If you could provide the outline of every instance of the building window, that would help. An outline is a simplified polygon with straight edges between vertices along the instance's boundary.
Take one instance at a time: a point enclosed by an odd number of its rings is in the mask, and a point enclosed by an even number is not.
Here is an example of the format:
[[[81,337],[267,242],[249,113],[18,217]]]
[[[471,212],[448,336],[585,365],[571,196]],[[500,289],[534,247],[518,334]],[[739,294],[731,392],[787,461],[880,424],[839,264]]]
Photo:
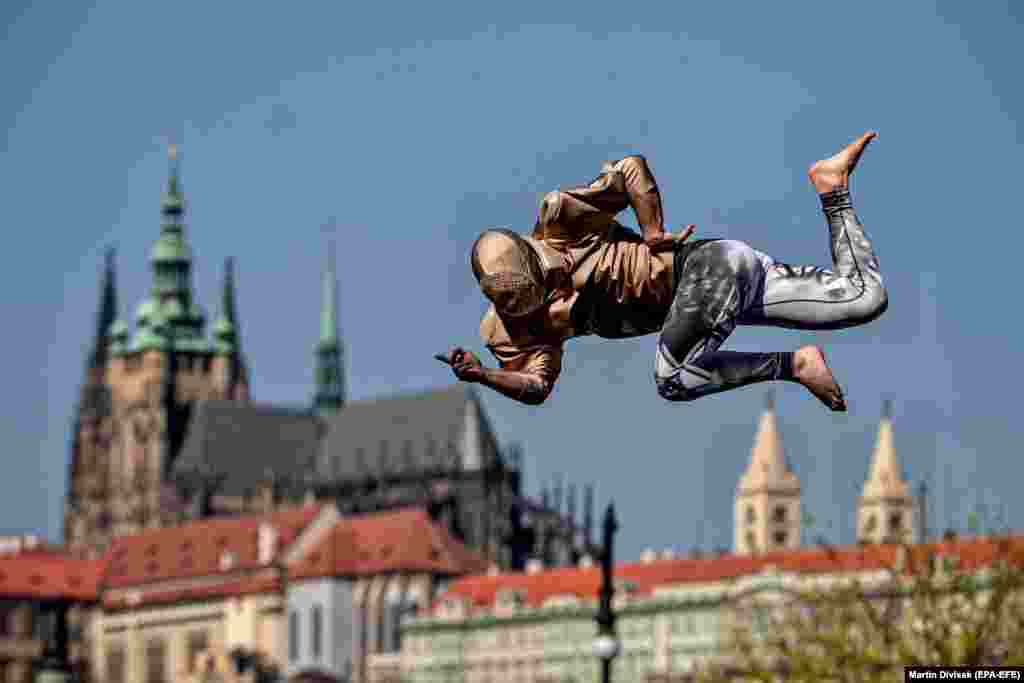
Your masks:
[[[893,512],[890,517],[890,532],[894,534],[898,532],[902,529],[902,516],[900,512]]]
[[[321,655],[322,637],[322,607],[316,604],[312,609],[311,616],[311,639],[312,655],[314,659],[319,659]]]
[[[8,601],[2,601],[0,604],[0,637],[6,637],[12,635],[12,626],[15,609],[15,603]]]
[[[867,537],[873,534],[876,528],[877,524],[876,518],[873,514],[868,516],[865,522],[863,529],[863,536]]]
[[[126,661],[124,648],[119,645],[108,648],[106,655],[106,683],[125,683],[125,667]]]
[[[147,642],[145,653],[145,660],[146,674],[145,679],[146,683],[168,683],[166,676],[166,652],[163,640],[158,639],[154,639]]]
[[[748,524],[753,524],[756,520],[756,515],[755,510],[753,506],[748,506],[746,509],[746,520]]]
[[[187,658],[186,669],[191,673],[195,673],[199,656],[208,649],[208,636],[206,631],[195,631],[188,634],[186,653]]]
[[[777,523],[785,523],[787,518],[787,511],[785,506],[779,505],[774,510],[774,521]]]
[[[289,612],[289,659],[293,662],[297,661],[299,657],[299,622],[297,613],[294,611]]]
[[[776,546],[785,546],[787,542],[788,537],[786,531],[777,531],[774,535],[774,539]]]
[[[755,535],[751,530],[746,533],[746,541],[748,552],[756,552],[757,546]]]

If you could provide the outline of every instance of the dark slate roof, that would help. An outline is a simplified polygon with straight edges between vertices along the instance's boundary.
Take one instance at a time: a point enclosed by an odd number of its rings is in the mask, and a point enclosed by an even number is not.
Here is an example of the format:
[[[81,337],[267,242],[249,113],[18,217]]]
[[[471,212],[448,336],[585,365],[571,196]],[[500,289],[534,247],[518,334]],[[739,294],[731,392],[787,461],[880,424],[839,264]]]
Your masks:
[[[268,471],[273,471],[280,481],[299,481],[314,468],[324,424],[311,412],[270,405],[249,404],[223,400],[209,400],[196,405],[182,450],[174,465],[174,473],[186,475],[198,469],[225,476],[224,484],[218,491],[226,495],[241,495],[247,492],[253,492]]]
[[[466,412],[473,404],[478,409],[484,466],[498,457],[496,440],[477,397],[471,388],[460,383],[445,388],[372,400],[349,403],[338,413],[327,418],[327,435],[323,442],[320,463],[320,475],[323,480],[346,479],[401,472],[431,470],[452,470],[463,457],[462,448]]]

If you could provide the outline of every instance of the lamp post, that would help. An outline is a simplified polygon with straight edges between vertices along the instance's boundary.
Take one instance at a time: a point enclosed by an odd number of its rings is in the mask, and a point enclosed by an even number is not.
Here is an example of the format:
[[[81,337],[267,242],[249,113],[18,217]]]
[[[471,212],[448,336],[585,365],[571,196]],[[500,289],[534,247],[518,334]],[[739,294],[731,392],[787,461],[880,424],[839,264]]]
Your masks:
[[[613,579],[614,563],[614,536],[618,528],[613,502],[607,506],[603,522],[603,539],[601,564],[602,580],[599,608],[596,616],[597,636],[593,644],[593,652],[601,661],[602,674],[601,679],[602,683],[610,683],[613,659],[619,654],[620,645],[615,632],[615,615],[612,609],[612,600],[614,592]]]
[[[69,664],[69,640],[68,617],[69,605],[62,600],[50,606],[49,621],[51,627],[45,637],[43,656],[34,662],[34,675],[33,680],[37,683],[64,683],[73,680],[71,668]]]

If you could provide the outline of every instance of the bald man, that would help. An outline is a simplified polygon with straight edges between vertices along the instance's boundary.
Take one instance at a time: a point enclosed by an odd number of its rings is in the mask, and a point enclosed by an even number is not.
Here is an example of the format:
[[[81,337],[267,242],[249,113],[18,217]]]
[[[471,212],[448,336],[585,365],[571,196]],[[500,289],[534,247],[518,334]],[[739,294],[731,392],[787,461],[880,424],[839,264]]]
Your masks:
[[[807,175],[819,195],[829,231],[833,269],[784,264],[740,241],[720,239],[689,240],[692,224],[676,236],[665,232],[660,193],[645,158],[633,155],[604,165],[600,176],[587,186],[545,195],[533,233],[527,236],[508,230],[487,230],[476,240],[471,253],[472,271],[491,305],[480,326],[483,342],[500,363],[498,368],[485,368],[474,354],[458,346],[440,357],[462,381],[479,383],[521,402],[536,406],[548,398],[559,376],[565,341],[585,334],[620,339],[659,332],[654,375],[658,393],[669,401],[686,401],[764,381],[789,381],[801,384],[833,411],[846,411],[846,402],[819,346],[807,345],[792,351],[750,353],[719,350],[738,324],[813,330],[833,330],[866,324],[884,313],[888,301],[876,256],[851,203],[848,180],[875,132],[867,132],[834,156],[812,164]],[[641,228],[641,236],[615,222],[615,215],[630,206]]]

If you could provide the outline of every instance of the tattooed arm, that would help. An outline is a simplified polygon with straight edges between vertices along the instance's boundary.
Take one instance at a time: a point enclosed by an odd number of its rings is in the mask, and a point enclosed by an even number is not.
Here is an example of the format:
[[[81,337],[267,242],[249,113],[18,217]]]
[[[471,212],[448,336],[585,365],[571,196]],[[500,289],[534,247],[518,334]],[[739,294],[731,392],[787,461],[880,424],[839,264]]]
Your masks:
[[[525,354],[519,353],[517,359],[525,362],[502,362],[503,367],[497,368],[484,367],[475,355],[460,348],[455,348],[447,356],[457,378],[463,381],[480,383],[512,399],[528,405],[541,405],[551,393],[560,369],[560,351],[544,348]],[[501,359],[501,352],[496,350],[496,355]]]

